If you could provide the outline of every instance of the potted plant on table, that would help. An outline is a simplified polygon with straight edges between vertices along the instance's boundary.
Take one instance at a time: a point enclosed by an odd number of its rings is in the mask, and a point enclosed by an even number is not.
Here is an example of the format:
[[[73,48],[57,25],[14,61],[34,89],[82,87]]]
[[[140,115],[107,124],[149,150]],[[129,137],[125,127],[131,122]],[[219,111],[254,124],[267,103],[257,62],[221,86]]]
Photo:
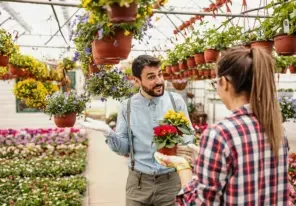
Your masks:
[[[17,51],[17,47],[14,44],[12,39],[11,34],[10,34],[6,31],[4,29],[0,29],[0,66],[5,67],[8,65],[9,60],[9,56]]]
[[[288,65],[289,67],[289,62],[287,57],[283,56],[277,56],[275,59],[275,68],[276,72],[280,73],[285,74],[287,70]]]
[[[285,97],[281,97],[279,101],[282,115],[283,122],[285,122],[289,120],[294,120],[295,122],[296,116],[296,99],[289,98]]]
[[[289,65],[289,70],[291,74],[295,74],[296,72],[296,56],[290,56],[288,57]]]
[[[190,123],[187,117],[186,118],[183,112],[175,112],[171,110],[169,110],[165,115],[163,121],[160,121],[160,125],[154,128],[154,134],[153,141],[155,144],[158,151],[159,152],[168,155],[176,155],[176,152],[177,144],[181,144],[184,142],[183,139],[183,135],[192,135],[195,133],[190,129],[189,125]]]
[[[73,90],[71,90],[71,91],[63,93],[64,92],[57,92],[52,95],[46,97],[46,104],[45,113],[49,115],[50,115],[50,117],[54,116],[54,120],[57,127],[73,127],[76,121],[76,116],[78,116],[82,114],[86,107],[86,103],[89,101],[89,97],[86,95],[79,95]]]

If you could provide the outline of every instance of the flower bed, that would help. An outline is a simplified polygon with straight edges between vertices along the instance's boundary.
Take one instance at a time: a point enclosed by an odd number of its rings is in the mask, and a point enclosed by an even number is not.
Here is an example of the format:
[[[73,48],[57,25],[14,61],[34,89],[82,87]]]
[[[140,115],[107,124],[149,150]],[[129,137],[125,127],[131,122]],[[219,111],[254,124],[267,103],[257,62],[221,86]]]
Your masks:
[[[82,205],[82,200],[87,184],[86,178],[82,176],[87,164],[86,160],[88,141],[85,130],[73,129],[26,129],[16,130],[10,129],[4,130],[0,130],[0,205]]]

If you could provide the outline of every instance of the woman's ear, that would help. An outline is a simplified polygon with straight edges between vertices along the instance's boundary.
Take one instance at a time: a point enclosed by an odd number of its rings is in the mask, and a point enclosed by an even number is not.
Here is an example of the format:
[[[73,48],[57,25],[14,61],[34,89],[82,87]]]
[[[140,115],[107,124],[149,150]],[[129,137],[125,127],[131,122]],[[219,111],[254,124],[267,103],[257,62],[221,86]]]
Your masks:
[[[220,87],[223,88],[224,91],[228,91],[230,88],[230,84],[228,80],[223,76],[222,75],[220,82]]]

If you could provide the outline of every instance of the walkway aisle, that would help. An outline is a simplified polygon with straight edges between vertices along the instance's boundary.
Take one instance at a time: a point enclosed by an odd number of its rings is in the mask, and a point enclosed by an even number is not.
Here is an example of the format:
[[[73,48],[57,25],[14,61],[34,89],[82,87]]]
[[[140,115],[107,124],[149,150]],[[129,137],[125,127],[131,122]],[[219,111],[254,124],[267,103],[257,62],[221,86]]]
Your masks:
[[[128,171],[127,162],[127,158],[118,155],[111,151],[108,146],[105,142],[105,139],[101,133],[94,131],[88,130],[90,140],[89,143],[89,150],[87,174],[88,182],[88,197],[86,198],[85,205],[96,206],[125,206],[125,188],[127,177]]]

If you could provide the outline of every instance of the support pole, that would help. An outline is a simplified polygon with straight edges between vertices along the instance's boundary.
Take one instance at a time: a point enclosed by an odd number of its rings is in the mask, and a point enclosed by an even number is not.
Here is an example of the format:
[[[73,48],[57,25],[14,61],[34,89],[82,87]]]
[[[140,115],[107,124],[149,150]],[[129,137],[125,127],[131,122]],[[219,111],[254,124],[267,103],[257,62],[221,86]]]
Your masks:
[[[51,0],[0,0],[3,1],[10,2],[27,3],[36,4],[49,5],[60,6],[73,7],[77,7],[80,5],[76,3],[59,2],[61,1]],[[179,11],[169,11],[157,10],[153,9],[153,13],[166,14],[170,14],[187,15],[191,15],[208,16],[212,16],[214,15],[210,12],[199,12]],[[219,13],[215,15],[218,17],[243,17],[246,15],[242,14],[233,14]],[[261,15],[248,15],[249,18],[269,18],[269,16]]]
[[[8,17],[8,18],[4,20],[4,21],[0,23],[0,27],[1,26],[7,22],[7,21],[12,20],[12,17]]]

